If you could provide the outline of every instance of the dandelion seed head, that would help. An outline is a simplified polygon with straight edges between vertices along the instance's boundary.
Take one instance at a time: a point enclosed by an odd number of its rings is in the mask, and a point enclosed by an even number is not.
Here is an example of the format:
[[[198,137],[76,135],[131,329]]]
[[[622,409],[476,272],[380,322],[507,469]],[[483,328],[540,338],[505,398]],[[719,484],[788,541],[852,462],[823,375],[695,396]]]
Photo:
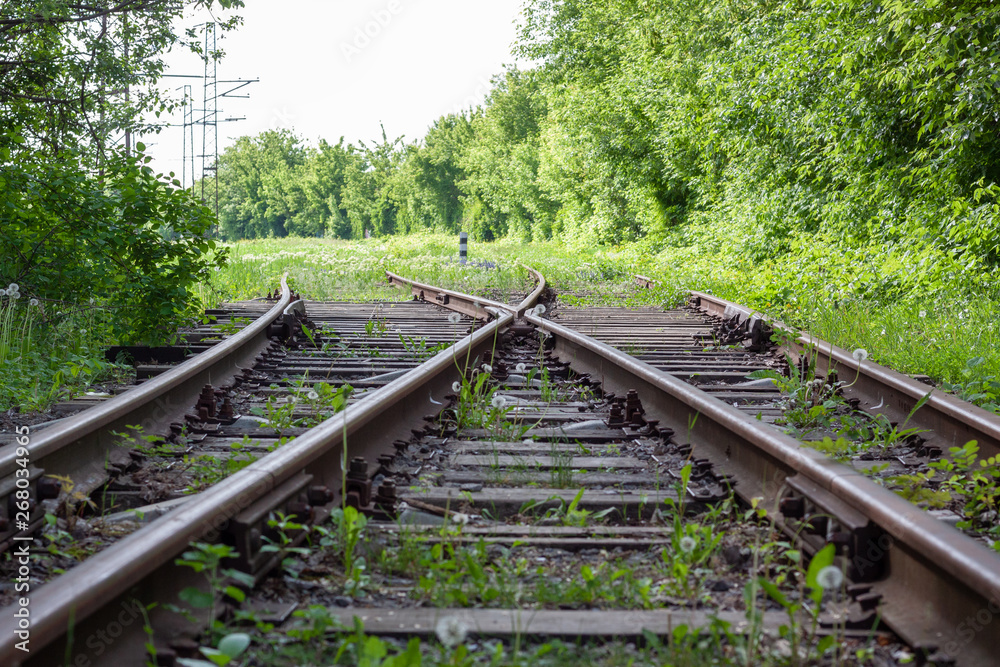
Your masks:
[[[839,588],[843,580],[843,573],[838,567],[831,565],[823,568],[817,573],[816,578],[817,583],[822,589],[829,590]]]
[[[470,515],[463,513],[452,513],[450,516],[450,521],[455,524],[462,526],[468,524],[470,520]]]
[[[507,402],[505,397],[499,396],[494,396],[491,401],[491,405],[496,409],[502,409],[506,406]]]
[[[454,381],[452,385],[452,390],[457,393],[461,391],[462,386],[458,381]]]
[[[486,373],[492,373],[493,367],[489,364],[485,364],[485,362],[482,366],[482,370]]]
[[[8,289],[8,297],[13,300],[16,300],[20,298],[20,294],[16,291],[12,292]]]
[[[693,551],[696,545],[696,540],[689,536],[685,536],[680,539],[679,544],[680,549],[685,553],[689,553]]]
[[[31,298],[29,301],[29,306],[34,307],[38,306],[39,302],[37,298]]]
[[[7,293],[6,289],[0,289],[0,297],[6,296],[7,294]]]
[[[19,290],[19,285],[16,283],[10,283],[7,289],[8,293],[8,294],[12,292],[18,292]]]
[[[868,353],[866,349],[862,348],[858,348],[853,351],[852,355],[855,360],[860,362],[866,360],[868,357]]]
[[[522,362],[523,363],[518,363],[515,367],[516,372],[523,373],[526,369],[526,364]]]
[[[461,319],[461,315],[456,312],[452,312],[448,317],[449,322],[453,324],[459,323]]]
[[[315,400],[319,398],[319,394],[315,391],[309,391],[307,394],[307,398],[310,400]]]
[[[535,316],[540,316],[546,312],[546,308],[543,304],[539,304],[534,307],[533,311]]]
[[[440,642],[446,646],[453,647],[458,645],[464,642],[467,636],[468,630],[467,626],[458,618],[454,616],[448,616],[440,619],[435,626],[435,633]]]
[[[919,317],[921,318],[925,318],[926,316],[926,311],[924,310],[920,310],[919,313]]]

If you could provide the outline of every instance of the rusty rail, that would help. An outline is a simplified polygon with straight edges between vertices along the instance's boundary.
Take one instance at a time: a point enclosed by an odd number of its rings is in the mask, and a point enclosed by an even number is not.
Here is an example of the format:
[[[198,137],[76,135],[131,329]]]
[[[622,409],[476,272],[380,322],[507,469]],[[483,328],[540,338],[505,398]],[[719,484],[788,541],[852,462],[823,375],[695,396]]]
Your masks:
[[[513,322],[513,315],[501,311],[496,319],[399,379],[367,395],[351,407],[199,495],[198,502],[186,504],[127,537],[31,595],[31,654],[26,656],[15,648],[17,621],[11,608],[0,619],[0,635],[6,639],[0,647],[0,664],[61,665],[65,655],[73,656],[70,665],[93,654],[87,640],[103,632],[123,614],[138,619],[140,610],[154,602],[177,601],[177,592],[189,586],[204,586],[204,577],[173,562],[194,541],[220,539],[222,532],[246,529],[245,522],[261,521],[275,505],[294,497],[298,489],[313,488],[339,489],[346,461],[355,456],[373,458],[392,449],[392,440],[409,435],[411,429],[444,406],[443,398],[468,365],[489,358],[502,328]],[[100,642],[102,665],[117,661],[136,665],[145,658],[146,637],[137,621],[111,643]],[[192,627],[174,613],[157,606],[146,612],[157,631],[157,642],[180,636]],[[72,626],[76,644],[68,646],[67,629]],[[163,655],[170,647],[159,646]]]
[[[1000,635],[987,631],[973,632],[967,621],[1000,612],[1000,556],[852,469],[831,460],[777,430],[751,418],[708,394],[598,341],[544,319],[529,315],[525,320],[554,337],[554,352],[579,372],[587,373],[610,391],[638,390],[648,414],[689,439],[695,457],[704,457],[713,464],[717,473],[730,476],[737,493],[746,500],[762,497],[764,505],[789,532],[816,548],[829,541],[838,544],[851,578],[870,587],[869,602],[889,625],[913,646],[927,651],[942,650],[963,665],[993,665],[1000,648]]]
[[[74,493],[90,493],[109,480],[108,468],[129,461],[128,449],[120,444],[115,432],[128,432],[130,426],[138,425],[146,433],[166,429],[171,422],[180,421],[196,402],[199,393],[206,384],[219,385],[228,383],[268,345],[271,336],[284,334],[290,325],[291,310],[302,310],[301,301],[292,302],[292,295],[283,277],[280,299],[267,313],[230,338],[159,376],[106,401],[41,430],[31,432],[24,447],[11,446],[0,449],[0,499],[14,493],[18,471],[25,459],[29,462],[31,518],[28,530],[18,530],[11,503],[0,503],[0,545],[9,545],[17,534],[35,531],[42,519],[42,510],[37,501],[58,496],[60,487],[48,476],[57,475],[72,479]]]
[[[831,372],[850,383],[842,389],[846,397],[859,399],[861,408],[870,413],[882,413],[894,423],[902,423],[921,399],[932,390],[926,384],[873,362],[855,360],[851,352],[804,332],[791,333],[785,348],[796,361],[807,355],[814,358],[818,375]],[[1000,455],[1000,416],[961,400],[943,391],[933,391],[927,401],[907,421],[907,426],[926,430],[920,435],[947,455],[949,447],[960,446],[971,440],[977,441],[984,456]],[[790,330],[786,325],[742,306],[710,294],[691,292],[692,304],[710,314],[728,319],[737,318],[749,336],[761,336],[763,324],[778,330]]]
[[[529,267],[523,266],[536,279],[536,287],[519,305],[514,306],[483,298],[425,284],[386,271],[389,283],[396,286],[410,289],[412,294],[416,297],[442,306],[480,320],[489,320],[497,310],[511,311],[518,317],[522,317],[527,309],[535,305],[546,286],[545,276]]]

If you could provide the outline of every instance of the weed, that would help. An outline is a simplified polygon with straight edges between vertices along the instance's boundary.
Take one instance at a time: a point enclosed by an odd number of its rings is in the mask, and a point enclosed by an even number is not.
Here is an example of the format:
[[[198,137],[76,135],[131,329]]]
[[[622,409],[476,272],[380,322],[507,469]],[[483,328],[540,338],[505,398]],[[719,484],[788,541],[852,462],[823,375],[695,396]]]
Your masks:
[[[180,559],[175,560],[175,565],[187,567],[205,575],[209,590],[193,587],[185,588],[179,594],[179,598],[193,608],[206,610],[210,629],[210,636],[213,637],[225,627],[217,618],[216,610],[219,598],[227,597],[238,603],[243,602],[246,596],[241,588],[228,582],[232,581],[249,588],[255,584],[253,576],[231,568],[222,568],[223,561],[236,555],[235,549],[229,545],[204,543],[192,543],[191,550],[184,553]],[[172,605],[168,607],[186,616],[191,616],[187,612]]]
[[[328,531],[319,527],[315,529],[322,537],[320,544],[324,547],[332,547],[339,550],[345,573],[345,592],[349,595],[359,594],[368,583],[365,559],[356,553],[357,548],[363,537],[367,522],[367,517],[359,512],[354,507],[346,506],[332,510],[330,518],[335,530]]]
[[[235,317],[225,322],[216,324],[215,329],[225,336],[231,336],[251,323],[251,319],[246,317]]]

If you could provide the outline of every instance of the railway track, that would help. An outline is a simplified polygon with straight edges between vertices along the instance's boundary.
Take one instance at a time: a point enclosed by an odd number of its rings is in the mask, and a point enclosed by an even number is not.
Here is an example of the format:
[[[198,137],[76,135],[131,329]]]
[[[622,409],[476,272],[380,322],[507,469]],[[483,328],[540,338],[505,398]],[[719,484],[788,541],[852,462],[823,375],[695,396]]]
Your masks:
[[[807,352],[815,340],[775,351],[762,317],[706,295],[695,295],[695,306],[670,312],[556,309],[549,317],[534,308],[545,282],[516,307],[389,276],[421,300],[371,314],[372,306],[293,304],[287,292],[265,316],[239,334],[251,350],[226,341],[199,355],[226,357],[228,380],[213,367],[214,382],[191,380],[179,410],[196,412],[169,446],[222,464],[244,456],[245,466],[172,509],[29,595],[30,655],[8,642],[0,648],[3,664],[111,664],[140,664],[152,644],[159,665],[197,656],[200,628],[240,597],[243,620],[284,624],[307,650],[323,651],[324,623],[360,619],[369,635],[453,637],[468,631],[478,637],[628,637],[673,636],[676,645],[696,651],[699,632],[716,638],[707,656],[740,650],[769,661],[833,660],[818,638],[826,634],[892,664],[890,637],[871,643],[872,632],[895,631],[921,660],[960,665],[992,665],[997,641],[984,618],[1000,598],[1000,557],[866,477],[805,447],[775,426],[786,410],[775,382],[747,381],[748,372],[780,369],[785,350],[822,370],[871,378],[844,388],[849,397],[938,427],[918,445],[926,456],[971,434],[988,444],[997,420],[935,397],[909,393],[872,363],[849,364],[847,352],[827,352],[823,365]],[[63,428],[62,442],[95,441],[88,451],[108,458],[110,429],[141,422],[127,395],[65,420],[92,429],[89,435]],[[42,431],[26,446],[39,502],[46,475],[87,476],[58,456],[55,436]],[[221,544],[241,593],[229,595],[190,565],[214,552],[208,546],[187,552],[193,542]],[[850,581],[821,587],[802,581],[813,554]],[[167,608],[186,589],[216,603],[190,609],[195,622]],[[800,561],[764,552],[776,529],[795,545]],[[3,637],[19,636],[15,603],[0,623]],[[140,390],[176,382],[179,368],[154,376]],[[11,548],[45,519],[35,508],[32,527],[10,536]],[[806,633],[805,646],[779,629],[788,624]],[[321,395],[342,397],[338,404],[311,405]],[[350,545],[363,529],[371,546]],[[90,476],[107,485],[107,468]]]

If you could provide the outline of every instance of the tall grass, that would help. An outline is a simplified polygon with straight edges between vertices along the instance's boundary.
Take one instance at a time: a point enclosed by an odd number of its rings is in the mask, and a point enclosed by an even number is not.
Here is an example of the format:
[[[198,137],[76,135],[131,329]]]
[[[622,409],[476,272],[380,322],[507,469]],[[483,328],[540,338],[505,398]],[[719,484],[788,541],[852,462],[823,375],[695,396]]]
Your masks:
[[[43,410],[53,403],[102,381],[119,379],[122,369],[104,360],[102,352],[104,340],[102,321],[106,314],[96,305],[50,316],[37,300],[20,296],[10,297],[8,288],[0,298],[0,410],[15,408],[22,411]]]
[[[250,298],[276,288],[281,274],[287,271],[295,288],[308,297],[318,299],[407,299],[407,293],[384,285],[384,269],[433,284],[495,297],[529,291],[530,282],[520,263],[540,270],[568,305],[616,304],[670,306],[680,303],[689,290],[709,291],[751,307],[848,349],[866,348],[872,359],[908,374],[926,374],[936,381],[967,384],[970,379],[1000,378],[1000,295],[996,287],[958,283],[946,272],[918,275],[904,256],[887,255],[863,259],[839,256],[836,248],[816,245],[764,262],[751,261],[719,239],[647,240],[615,247],[574,246],[555,241],[524,243],[508,239],[490,243],[470,243],[470,265],[457,264],[457,237],[445,234],[423,233],[415,235],[358,241],[287,239],[244,242],[231,246],[230,265],[217,272],[203,290],[220,298]],[[632,282],[636,272],[658,279],[656,289],[641,289]]]

